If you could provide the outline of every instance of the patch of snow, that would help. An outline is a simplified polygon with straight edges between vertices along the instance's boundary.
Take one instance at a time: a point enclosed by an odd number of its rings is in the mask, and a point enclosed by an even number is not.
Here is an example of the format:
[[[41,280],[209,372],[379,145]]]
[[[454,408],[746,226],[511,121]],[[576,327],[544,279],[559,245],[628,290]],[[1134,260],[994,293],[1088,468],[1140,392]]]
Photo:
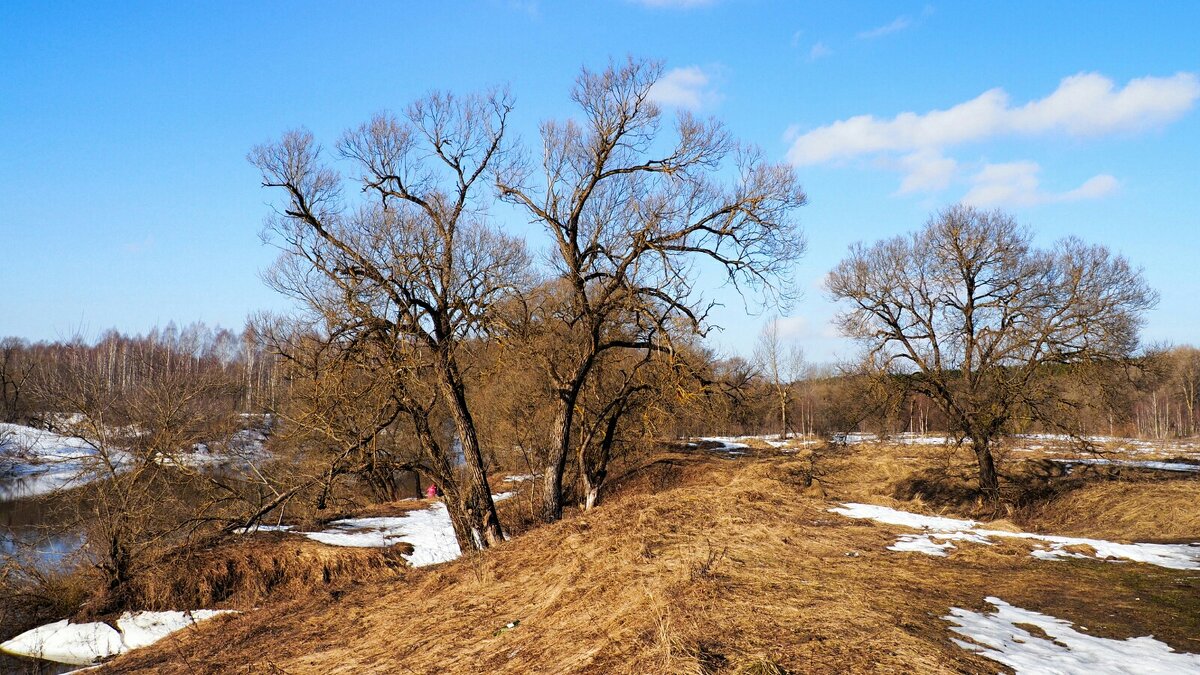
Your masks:
[[[8,458],[11,464],[8,468],[10,476],[0,480],[0,501],[4,501],[41,495],[85,484],[93,478],[96,471],[98,458],[96,449],[81,439],[64,436],[40,429],[14,424],[0,423],[0,455]]]
[[[251,534],[257,532],[286,532],[292,529],[292,525],[275,525],[257,524],[249,528],[239,528],[232,531],[236,534]]]
[[[828,510],[835,513],[858,519],[868,519],[886,524],[899,525],[919,529],[926,529],[943,532],[950,532],[971,529],[979,525],[976,521],[917,514],[881,506],[856,503],[849,503]]]
[[[1125,544],[1096,539],[982,529],[976,521],[915,514],[877,505],[849,503],[828,510],[856,519],[867,519],[886,524],[896,525],[927,531],[924,535],[902,535],[890,550],[911,551],[943,556],[949,547],[934,543],[932,538],[944,541],[962,540],[989,544],[993,538],[1016,538],[1043,542],[1047,545],[1031,552],[1032,556],[1046,561],[1068,557],[1093,557],[1099,559],[1118,559],[1145,563],[1171,569],[1200,569],[1200,544],[1165,544],[1139,543]],[[1091,549],[1095,555],[1088,556],[1071,548]]]
[[[91,665],[127,651],[150,645],[170,634],[212,617],[230,612],[226,610],[197,610],[182,612],[151,612],[123,613],[118,620],[116,628],[101,622],[76,624],[63,620],[36,628],[21,634],[0,645],[0,651],[17,656],[36,658],[72,665]]]
[[[345,519],[331,522],[326,530],[318,532],[300,532],[306,537],[329,545],[349,547],[388,547],[404,541],[414,547],[413,553],[403,556],[414,568],[451,561],[461,556],[461,550],[456,539],[446,505],[442,502],[438,502],[425,509],[410,511],[401,516]],[[494,501],[500,501],[512,497],[514,492],[504,492],[492,496]]]
[[[120,633],[106,623],[71,624],[65,619],[24,632],[0,645],[0,651],[13,655],[35,658],[73,665],[89,665],[120,653],[122,645]]]
[[[980,544],[989,545],[993,544],[987,538],[972,532],[929,532],[921,535],[900,535],[892,546],[888,546],[888,550],[918,552],[943,557],[947,555],[947,550],[956,548],[951,541],[969,541]],[[942,540],[939,544],[936,540]]]
[[[1093,636],[1077,631],[1071,623],[1045,614],[1019,608],[994,597],[985,599],[997,609],[993,614],[979,613],[955,607],[943,619],[955,625],[950,629],[971,641],[952,639],[958,646],[1010,667],[1017,673],[1045,673],[1097,675],[1120,674],[1154,674],[1200,672],[1200,655],[1176,652],[1168,645],[1148,636],[1117,640]],[[1045,635],[1028,632],[1023,626],[1035,626]]]
[[[930,555],[945,557],[947,549],[955,548],[953,544],[948,541],[941,543],[936,543],[927,535],[901,535],[894,544],[888,547],[888,550],[924,553]]]
[[[1080,465],[1099,465],[1124,466],[1157,470],[1183,472],[1200,472],[1200,464],[1196,464],[1177,462],[1147,461],[1143,460],[1116,460],[1100,458],[1065,459],[1057,458],[1050,460],[1067,466]]]
[[[234,613],[229,610],[194,610],[185,612],[181,611],[147,611],[123,614],[117,621],[117,626],[121,633],[124,650],[131,650],[150,645],[172,633],[179,631],[197,622],[212,618],[221,614]]]
[[[702,437],[698,440],[710,442],[721,443],[723,447],[715,448],[715,450],[729,452],[735,450],[748,449],[749,445],[735,439],[740,437]]]
[[[955,439],[942,435],[927,435],[910,432],[904,432],[889,437],[885,439],[876,434],[868,433],[833,433],[832,440],[836,443],[851,445],[866,443],[874,443],[889,442],[904,445],[947,445],[955,443]]]
[[[85,440],[23,425],[0,423],[0,459],[8,459],[7,476],[0,475],[0,502],[42,495],[84,485],[110,470],[100,452]],[[264,459],[268,454],[265,448],[266,435],[259,429],[244,429],[233,433],[227,441],[220,443],[199,443],[179,454],[161,456],[156,460],[163,464],[203,468],[217,467],[231,463],[249,464]],[[123,451],[110,448],[107,455],[119,472],[133,460]],[[76,421],[73,416],[63,416],[66,422]]]
[[[503,480],[509,482],[521,482],[535,479],[535,476],[531,474],[521,474],[519,475],[508,475],[504,476]]]

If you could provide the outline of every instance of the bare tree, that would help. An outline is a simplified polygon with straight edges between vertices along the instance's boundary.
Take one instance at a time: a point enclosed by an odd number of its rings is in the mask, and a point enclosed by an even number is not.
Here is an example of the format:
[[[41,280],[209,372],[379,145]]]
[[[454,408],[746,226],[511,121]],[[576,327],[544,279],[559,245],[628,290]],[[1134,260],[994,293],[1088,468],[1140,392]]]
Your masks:
[[[554,269],[566,292],[563,308],[555,317],[574,337],[570,351],[557,354],[558,362],[546,365],[556,392],[556,416],[544,479],[543,519],[560,519],[563,505],[562,477],[570,451],[578,399],[599,356],[610,349],[669,349],[671,331],[705,332],[709,305],[694,289],[699,274],[719,274],[746,291],[777,291],[804,245],[792,215],[806,200],[792,166],[768,163],[757,150],[736,144],[720,123],[681,113],[668,132],[659,108],[651,99],[651,89],[663,72],[660,63],[630,60],[598,72],[583,69],[571,93],[583,119],[542,123],[539,162],[517,162],[497,172],[499,192],[545,227],[551,237]]]
[[[4,338],[0,343],[0,420],[11,423],[19,420],[24,412],[27,404],[25,386],[34,363],[24,355],[24,342],[15,338]]]
[[[978,463],[980,488],[990,499],[998,499],[999,483],[991,451],[992,443],[1022,417],[1054,421],[1054,408],[1062,402],[1046,378],[1048,366],[1125,360],[1136,350],[1143,312],[1154,305],[1158,297],[1125,258],[1070,237],[1045,250],[1033,247],[1031,233],[1005,214],[956,205],[937,214],[918,232],[866,246],[858,243],[829,275],[825,284],[832,298],[851,306],[837,318],[841,330],[866,346],[871,364],[905,375],[909,386],[937,402],[954,430],[970,440]]]
[[[481,549],[502,540],[503,535],[490,492],[474,419],[468,400],[460,353],[465,342],[486,329],[495,303],[523,285],[529,265],[523,242],[502,234],[490,224],[479,196],[480,179],[504,153],[504,135],[512,101],[504,91],[462,98],[436,93],[411,105],[402,118],[384,114],[345,134],[337,146],[339,156],[353,165],[364,201],[351,207],[342,196],[343,178],[325,165],[322,151],[307,131],[289,132],[278,142],[253,149],[249,159],[262,171],[263,185],[283,192],[282,210],[267,221],[266,232],[283,250],[269,280],[277,289],[299,300],[310,316],[310,325],[320,326],[332,337],[350,344],[374,343],[377,354],[395,355],[402,360],[389,365],[394,373],[413,372],[411,358],[427,364],[454,423],[469,473],[459,505],[471,525],[473,545]]]
[[[180,540],[210,520],[205,513],[215,502],[236,496],[236,490],[204,474],[192,463],[198,444],[227,445],[240,427],[234,404],[238,397],[235,380],[217,368],[198,372],[189,360],[174,352],[172,343],[161,343],[129,352],[125,384],[113,377],[104,350],[91,349],[79,339],[64,349],[55,363],[45,364],[31,376],[33,390],[57,412],[49,418],[54,432],[83,441],[90,452],[60,462],[74,471],[67,484],[82,489],[85,498],[65,501],[56,520],[68,530],[78,527],[85,531],[85,548],[102,580],[93,609],[99,613],[128,607],[132,583],[154,552]]]
[[[803,352],[796,343],[786,344],[779,331],[779,319],[776,318],[765,323],[755,347],[753,356],[755,364],[762,374],[773,393],[780,416],[780,438],[784,440],[793,429],[793,425],[789,418],[789,411],[793,401],[793,386],[803,376],[804,364]]]

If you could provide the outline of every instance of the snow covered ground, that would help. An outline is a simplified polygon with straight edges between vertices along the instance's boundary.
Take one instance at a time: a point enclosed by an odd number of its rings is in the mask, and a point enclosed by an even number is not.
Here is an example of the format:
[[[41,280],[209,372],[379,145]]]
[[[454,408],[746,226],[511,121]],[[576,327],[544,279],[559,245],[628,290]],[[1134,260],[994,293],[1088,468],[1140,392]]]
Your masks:
[[[107,468],[96,448],[82,439],[21,425],[0,423],[0,502],[48,494],[59,490],[82,486],[103,474]],[[259,429],[244,429],[237,432],[225,443],[218,445],[198,444],[190,451],[171,458],[163,458],[163,462],[201,468],[210,468],[237,462],[246,463],[260,461],[266,457],[265,434]],[[131,460],[124,452],[112,451],[108,457],[119,470]]]
[[[54,491],[79,486],[91,480],[95,470],[96,450],[83,440],[25,426],[3,423],[0,427],[0,455],[4,460],[9,475],[0,479],[0,501],[47,494]]]
[[[413,554],[402,556],[415,567],[426,566],[451,561],[461,556],[461,550],[456,540],[447,508],[443,502],[438,502],[425,509],[410,511],[401,516],[345,519],[331,522],[327,529],[317,532],[299,532],[305,536],[328,545],[354,547],[386,547],[402,542],[410,543],[414,547]],[[505,492],[493,496],[494,501],[499,501],[510,498],[514,493]]]
[[[76,624],[63,620],[36,628],[21,634],[0,645],[0,651],[13,655],[40,659],[73,665],[91,665],[125,652],[152,644],[170,634],[212,617],[232,612],[225,610],[197,610],[185,612],[174,611],[125,613],[116,621],[116,627],[100,622]]]
[[[1200,655],[1176,652],[1168,645],[1148,636],[1120,640],[1097,637],[1076,630],[1071,623],[1054,617],[1014,606],[994,597],[985,599],[997,609],[994,613],[979,613],[959,608],[951,608],[949,615],[942,618],[955,625],[950,629],[971,641],[953,639],[954,644],[1012,668],[1017,673],[1044,673],[1094,675],[1191,673],[1200,672]],[[1030,632],[1027,627],[1039,628],[1039,633]]]
[[[946,556],[948,550],[955,548],[954,541],[968,541],[989,546],[994,538],[1016,538],[1034,541],[1038,547],[1031,551],[1030,555],[1039,559],[1050,560],[1070,557],[1141,562],[1171,569],[1200,569],[1200,544],[1163,544],[1141,543],[1125,544],[1096,539],[983,529],[977,521],[915,514],[877,505],[846,503],[829,511],[857,519],[869,519],[877,522],[922,530],[920,534],[901,534],[889,550],[925,553],[929,555]]]

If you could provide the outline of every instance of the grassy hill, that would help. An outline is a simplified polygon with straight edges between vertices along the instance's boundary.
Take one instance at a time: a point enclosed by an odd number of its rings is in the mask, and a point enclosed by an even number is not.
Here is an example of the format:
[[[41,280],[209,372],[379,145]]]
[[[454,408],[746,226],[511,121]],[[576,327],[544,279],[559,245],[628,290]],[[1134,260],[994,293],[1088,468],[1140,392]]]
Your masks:
[[[959,541],[945,558],[887,549],[906,528],[847,518],[828,511],[843,501],[870,502],[930,514],[978,516],[983,505],[955,498],[949,484],[960,467],[942,447],[866,445],[789,453],[763,445],[742,456],[679,448],[666,450],[619,478],[608,501],[592,512],[570,512],[562,522],[519,530],[527,504],[519,497],[502,505],[516,536],[497,549],[431,568],[403,569],[365,581],[334,582],[272,599],[235,617],[218,619],[112,662],[100,672],[143,673],[630,673],[995,672],[1003,667],[952,642],[950,609],[991,610],[987,597],[1069,621],[1088,635],[1118,639],[1151,635],[1181,652],[1200,652],[1200,571],[1092,559],[1038,560],[1025,540],[1001,538],[988,545]],[[1014,461],[1002,465],[1027,495],[988,527],[1127,540],[1200,539],[1200,481],[1193,475],[1093,471],[1043,476],[1036,462]],[[918,478],[949,474],[938,491]]]

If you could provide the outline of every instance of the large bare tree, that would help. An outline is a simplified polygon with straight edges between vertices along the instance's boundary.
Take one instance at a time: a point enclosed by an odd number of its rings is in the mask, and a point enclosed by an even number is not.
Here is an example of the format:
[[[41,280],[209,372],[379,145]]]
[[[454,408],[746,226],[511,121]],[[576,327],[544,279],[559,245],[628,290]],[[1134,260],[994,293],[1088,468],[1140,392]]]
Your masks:
[[[1049,369],[1054,366],[1125,360],[1136,350],[1143,312],[1156,304],[1157,296],[1125,258],[1071,237],[1043,250],[1033,245],[1031,232],[1002,212],[955,206],[934,215],[921,231],[868,245],[857,244],[829,275],[825,284],[832,298],[850,305],[837,319],[842,331],[867,347],[869,362],[904,376],[910,386],[939,404],[953,428],[971,442],[978,464],[980,489],[991,499],[999,498],[999,482],[991,450],[993,442],[1021,420],[1055,421],[1054,409],[1064,401],[1049,384]]]
[[[544,475],[544,520],[559,519],[563,505],[563,474],[568,459],[579,397],[601,353],[617,349],[669,349],[671,332],[704,332],[710,305],[695,289],[700,274],[723,278],[747,291],[779,290],[804,246],[793,213],[807,199],[791,166],[766,161],[758,150],[737,144],[719,122],[680,113],[672,126],[652,99],[652,88],[663,73],[660,63],[631,60],[598,71],[582,70],[570,95],[582,117],[542,123],[537,161],[515,162],[496,174],[500,194],[524,210],[550,234],[553,266],[567,297],[553,317],[573,339],[546,367],[556,393],[556,415]]]
[[[505,235],[491,225],[479,190],[488,186],[481,179],[505,153],[504,136],[512,102],[505,91],[464,97],[436,93],[411,105],[401,117],[381,115],[342,136],[336,153],[354,167],[353,181],[365,199],[351,205],[342,193],[343,178],[327,165],[322,151],[308,131],[289,132],[280,141],[253,149],[250,159],[262,172],[264,186],[282,191],[282,207],[267,223],[267,231],[283,252],[269,279],[277,289],[299,300],[310,315],[311,323],[345,344],[374,344],[374,355],[396,355],[389,377],[409,372],[429,372],[449,410],[467,467],[461,495],[448,506],[464,511],[457,515],[469,522],[474,546],[481,549],[503,540],[503,535],[490,492],[461,360],[463,345],[486,329],[495,304],[522,285],[529,265],[523,242]],[[414,361],[429,364],[427,371],[412,366]]]

